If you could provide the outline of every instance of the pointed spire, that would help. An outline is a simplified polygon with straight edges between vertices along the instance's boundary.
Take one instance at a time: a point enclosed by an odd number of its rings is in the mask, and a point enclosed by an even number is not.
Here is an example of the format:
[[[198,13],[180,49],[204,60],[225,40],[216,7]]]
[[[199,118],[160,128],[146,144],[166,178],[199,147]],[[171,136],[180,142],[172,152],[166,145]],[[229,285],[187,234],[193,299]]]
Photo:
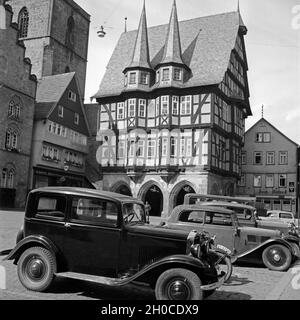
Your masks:
[[[237,7],[237,12],[240,13],[240,4],[239,0],[238,0]]]
[[[131,63],[129,67],[141,67],[151,69],[149,53],[148,35],[147,30],[146,10],[145,9],[145,0],[144,0],[142,12],[140,20],[136,38],[134,50]]]
[[[178,21],[177,12],[176,1],[174,0],[171,13],[165,45],[163,57],[161,63],[168,63],[173,62],[177,63],[184,64],[182,59],[181,44],[179,30],[179,25]]]

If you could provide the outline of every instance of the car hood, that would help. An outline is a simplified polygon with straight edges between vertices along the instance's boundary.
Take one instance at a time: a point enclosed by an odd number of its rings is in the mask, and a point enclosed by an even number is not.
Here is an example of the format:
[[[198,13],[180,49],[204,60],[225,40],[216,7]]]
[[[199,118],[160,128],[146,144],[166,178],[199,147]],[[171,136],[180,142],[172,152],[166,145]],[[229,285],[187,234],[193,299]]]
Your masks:
[[[144,224],[130,224],[125,227],[125,228],[129,233],[143,234],[148,236],[159,237],[169,238],[181,240],[186,240],[188,235],[189,235],[190,230],[176,229],[170,228],[166,226],[160,226]]]
[[[281,232],[278,230],[273,230],[262,228],[258,228],[254,227],[242,226],[244,227],[240,227],[240,230],[248,234],[250,234],[262,236],[275,237],[279,237],[281,236]]]

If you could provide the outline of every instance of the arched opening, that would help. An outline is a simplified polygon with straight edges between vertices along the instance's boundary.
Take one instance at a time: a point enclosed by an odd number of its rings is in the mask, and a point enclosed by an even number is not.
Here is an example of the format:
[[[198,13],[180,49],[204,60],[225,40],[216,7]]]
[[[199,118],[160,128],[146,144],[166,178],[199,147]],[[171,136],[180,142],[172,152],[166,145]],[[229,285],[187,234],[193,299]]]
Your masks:
[[[216,183],[214,183],[211,189],[211,192],[209,192],[213,195],[218,195],[220,194],[220,190],[218,184]]]
[[[114,192],[129,196],[132,196],[132,193],[130,189],[127,185],[123,184],[119,186],[115,189],[115,191]]]
[[[177,196],[175,193],[174,201],[174,205],[176,206],[180,205],[184,203],[184,196],[188,193],[196,193],[194,189],[194,188],[189,185],[185,184],[187,185],[183,185],[177,192]]]
[[[68,66],[66,66],[65,71],[65,73],[70,73],[70,67]]]
[[[225,189],[225,194],[223,195],[228,196],[234,196],[234,187],[233,183],[230,182],[226,184]]]
[[[142,199],[147,206],[147,201],[150,206],[149,209],[149,215],[152,216],[161,216],[161,215],[163,208],[163,196],[162,192],[159,187],[153,184],[147,190],[144,194],[142,198]]]
[[[75,22],[73,17],[71,15],[68,19],[67,23],[66,38],[65,42],[67,47],[73,47],[74,43],[74,32]]]
[[[28,33],[29,19],[29,15],[28,11],[26,7],[25,7],[23,8],[22,8],[19,14],[18,20],[19,34],[19,38],[23,38],[27,37]]]

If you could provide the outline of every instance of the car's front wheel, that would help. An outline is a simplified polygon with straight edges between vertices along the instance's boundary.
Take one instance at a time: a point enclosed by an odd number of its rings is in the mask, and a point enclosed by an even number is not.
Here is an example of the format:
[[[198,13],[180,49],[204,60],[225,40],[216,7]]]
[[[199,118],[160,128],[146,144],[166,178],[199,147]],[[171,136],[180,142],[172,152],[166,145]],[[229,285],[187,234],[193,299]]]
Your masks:
[[[201,289],[201,281],[197,274],[189,270],[181,268],[175,268],[164,271],[159,277],[156,283],[155,290],[156,300],[203,300],[203,292]]]
[[[20,281],[24,287],[30,290],[37,291],[44,291],[49,288],[54,278],[54,275],[56,271],[56,260],[53,254],[48,250],[42,247],[31,247],[23,252],[18,262],[18,276]]]
[[[278,271],[284,271],[288,269],[290,267],[292,259],[292,255],[289,249],[286,247],[282,245],[278,244],[273,244],[264,249],[262,256],[263,262],[265,266],[271,270]]]

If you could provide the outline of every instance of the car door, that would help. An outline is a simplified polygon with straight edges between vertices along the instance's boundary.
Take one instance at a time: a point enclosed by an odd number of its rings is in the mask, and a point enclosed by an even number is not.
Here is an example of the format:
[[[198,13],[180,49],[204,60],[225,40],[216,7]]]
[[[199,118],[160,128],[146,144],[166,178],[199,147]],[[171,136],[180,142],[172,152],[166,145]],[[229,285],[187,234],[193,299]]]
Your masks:
[[[95,275],[112,277],[116,276],[116,272],[119,254],[119,247],[121,230],[119,224],[118,216],[120,211],[120,207],[117,202],[102,198],[82,197],[77,196],[70,199],[70,204],[69,217],[66,225],[67,231],[67,235],[64,248],[64,253],[66,257],[69,271],[84,273]]]
[[[24,232],[26,237],[32,235],[38,236],[42,236],[47,239],[50,240],[59,251],[63,248],[65,237],[65,226],[67,206],[67,197],[61,194],[50,193],[44,192],[37,192],[30,198],[26,213],[25,220]]]
[[[237,234],[233,219],[230,214],[209,212],[206,212],[206,214],[204,226],[204,230],[209,232],[211,236],[216,235],[216,243],[222,245],[226,247],[232,251],[234,251],[236,238]]]

